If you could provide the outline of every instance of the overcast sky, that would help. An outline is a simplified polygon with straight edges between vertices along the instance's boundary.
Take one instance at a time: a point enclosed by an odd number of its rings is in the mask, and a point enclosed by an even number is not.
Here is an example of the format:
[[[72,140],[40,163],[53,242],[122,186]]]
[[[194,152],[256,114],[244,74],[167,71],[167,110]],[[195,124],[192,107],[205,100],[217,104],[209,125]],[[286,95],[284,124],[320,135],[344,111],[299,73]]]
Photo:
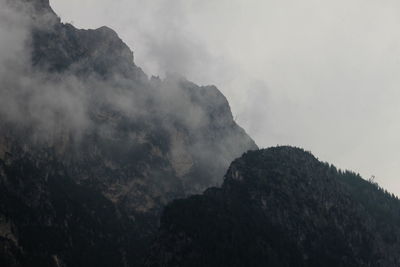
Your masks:
[[[377,183],[400,195],[400,2],[395,0],[337,0],[333,1],[305,0],[94,0],[51,0],[52,6],[65,22],[69,22],[80,28],[95,28],[106,25],[114,29],[135,53],[135,62],[144,69],[147,74],[164,76],[166,71],[181,73],[191,80],[202,85],[215,84],[227,96],[236,119],[256,141],[260,147],[289,144],[302,147],[313,152],[319,159],[333,163],[343,169],[350,169],[360,173],[366,178],[375,175]]]

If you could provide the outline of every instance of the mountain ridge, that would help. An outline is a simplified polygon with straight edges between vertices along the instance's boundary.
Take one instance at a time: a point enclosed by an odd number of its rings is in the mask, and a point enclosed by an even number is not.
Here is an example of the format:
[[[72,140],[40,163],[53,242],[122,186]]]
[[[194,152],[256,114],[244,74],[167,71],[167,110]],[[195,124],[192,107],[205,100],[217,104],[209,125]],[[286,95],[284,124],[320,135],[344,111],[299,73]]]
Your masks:
[[[114,31],[104,27],[94,30],[79,30],[69,24],[62,24],[46,0],[7,1],[7,10],[17,17],[10,19],[0,12],[1,27],[15,41],[10,48],[8,62],[28,62],[24,65],[5,69],[0,73],[3,84],[0,93],[0,185],[1,196],[0,213],[0,263],[9,266],[137,266],[157,228],[162,208],[173,199],[201,192],[210,186],[220,184],[223,174],[231,161],[249,149],[257,149],[256,143],[233,120],[228,101],[215,86],[199,86],[179,77],[169,76],[164,79],[149,79],[133,60],[133,53]],[[21,47],[16,53],[13,47]]]
[[[149,257],[146,266],[344,266],[398,266],[400,261],[399,247],[400,229],[399,223],[400,201],[375,185],[363,180],[360,176],[350,172],[337,170],[334,166],[320,162],[310,153],[298,148],[284,147],[275,147],[267,149],[248,152],[231,164],[222,187],[208,189],[204,194],[174,201],[165,209],[159,233]]]
[[[331,165],[321,162],[309,152],[288,146],[257,150],[257,145],[234,120],[227,99],[215,86],[199,86],[177,75],[168,75],[163,79],[148,77],[134,61],[134,54],[112,29],[105,27],[92,30],[79,30],[72,25],[63,23],[50,7],[48,0],[7,0],[7,10],[0,9],[0,31],[11,40],[5,58],[0,54],[0,169],[0,266],[20,267],[157,266],[373,266],[393,267],[400,265],[400,204],[398,199],[352,172],[342,171]]]

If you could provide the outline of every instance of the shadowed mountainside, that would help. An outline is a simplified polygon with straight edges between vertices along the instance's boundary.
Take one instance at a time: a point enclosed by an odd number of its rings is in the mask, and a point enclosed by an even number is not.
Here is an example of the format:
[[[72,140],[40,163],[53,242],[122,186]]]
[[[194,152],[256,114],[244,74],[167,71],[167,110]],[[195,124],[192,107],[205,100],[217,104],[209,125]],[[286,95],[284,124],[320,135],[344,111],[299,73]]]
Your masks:
[[[227,99],[213,86],[198,86],[178,76],[169,76],[163,80],[155,77],[148,79],[141,69],[134,64],[132,52],[113,30],[105,27],[94,30],[79,30],[68,24],[63,24],[50,7],[48,0],[7,1],[1,4],[1,29],[6,38],[13,40],[6,59],[1,58],[0,78],[2,83],[0,96],[0,266],[132,266],[138,263],[157,226],[162,208],[173,199],[201,192],[208,187],[220,184],[223,176],[231,161],[249,149],[257,149],[256,143],[234,122]]]
[[[314,266],[400,266],[400,200],[354,173],[339,171],[334,167],[319,161],[309,153],[297,148],[285,147],[277,147],[263,150],[248,152],[231,164],[221,188],[210,188],[202,195],[194,196],[181,200],[176,200],[166,208],[161,221],[161,227],[157,240],[154,244],[146,266]]]
[[[0,61],[0,266],[24,267],[137,266],[208,266],[399,266],[400,204],[397,198],[351,172],[343,172],[318,160],[309,153],[297,148],[279,147],[243,153],[257,148],[256,143],[234,122],[228,101],[215,86],[199,86],[177,75],[170,75],[163,79],[147,76],[134,62],[133,53],[114,31],[106,27],[93,30],[79,30],[69,24],[63,24],[50,7],[48,0],[7,0],[0,3],[0,28],[2,53]],[[165,207],[160,225],[159,221]]]

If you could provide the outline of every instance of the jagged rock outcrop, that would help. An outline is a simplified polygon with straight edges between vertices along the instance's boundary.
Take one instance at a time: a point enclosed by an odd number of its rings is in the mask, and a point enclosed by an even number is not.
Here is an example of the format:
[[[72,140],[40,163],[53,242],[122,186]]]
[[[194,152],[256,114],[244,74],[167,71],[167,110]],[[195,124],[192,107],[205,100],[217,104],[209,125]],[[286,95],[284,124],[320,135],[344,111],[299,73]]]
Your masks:
[[[7,1],[8,5],[24,18],[25,29],[29,34],[24,42],[28,56],[29,65],[17,70],[11,69],[5,74],[1,73],[1,100],[12,108],[0,107],[0,265],[11,266],[135,266],[140,260],[150,239],[157,227],[160,214],[164,206],[174,199],[201,192],[208,187],[220,184],[224,173],[232,160],[250,149],[257,149],[256,144],[234,121],[226,98],[213,86],[198,86],[180,77],[169,76],[165,79],[149,78],[133,63],[133,54],[115,32],[105,27],[94,30],[79,30],[68,24],[62,24],[50,7],[48,0]],[[18,54],[15,60],[20,60],[23,55]]]
[[[276,147],[263,150],[249,152],[233,162],[227,173],[222,187],[208,189],[204,194],[175,201],[166,208],[162,218],[160,232],[145,266],[316,266],[400,266],[400,201],[374,184],[366,181],[356,174],[339,171],[334,167],[319,161],[309,153],[297,148],[285,147]]]

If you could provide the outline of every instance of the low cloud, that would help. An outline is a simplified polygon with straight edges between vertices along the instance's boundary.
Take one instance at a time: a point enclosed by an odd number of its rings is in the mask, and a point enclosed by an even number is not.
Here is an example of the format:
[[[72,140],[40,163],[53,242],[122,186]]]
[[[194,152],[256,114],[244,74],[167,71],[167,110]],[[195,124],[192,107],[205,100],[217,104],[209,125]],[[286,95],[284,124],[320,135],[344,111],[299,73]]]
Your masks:
[[[376,174],[378,182],[392,191],[400,192],[400,184],[397,180],[398,173],[397,162],[400,157],[398,137],[400,128],[396,122],[400,112],[397,102],[400,82],[398,73],[400,53],[400,38],[397,33],[400,23],[398,18],[399,2],[392,0],[382,2],[357,0],[328,2],[308,1],[253,0],[247,1],[232,0],[202,1],[197,0],[179,1],[158,0],[154,1],[84,1],[73,0],[69,1],[51,0],[55,7],[65,20],[73,20],[79,27],[95,27],[105,24],[113,26],[136,52],[137,63],[149,73],[162,74],[170,69],[178,70],[190,79],[202,84],[216,84],[229,99],[235,116],[261,146],[288,144],[300,146],[312,151],[322,159],[332,162],[341,167],[359,171],[366,177]]]

